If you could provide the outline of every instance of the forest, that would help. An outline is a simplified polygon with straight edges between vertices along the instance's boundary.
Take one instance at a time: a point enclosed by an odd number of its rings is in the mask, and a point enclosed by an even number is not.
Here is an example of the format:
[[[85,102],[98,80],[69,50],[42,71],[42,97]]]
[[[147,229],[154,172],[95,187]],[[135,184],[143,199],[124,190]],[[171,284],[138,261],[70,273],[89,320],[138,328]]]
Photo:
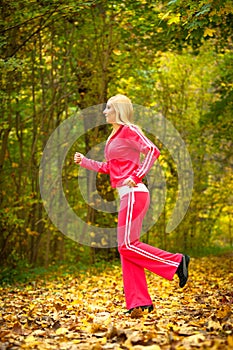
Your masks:
[[[233,103],[233,4],[230,0],[1,0],[0,41],[1,108],[0,133],[0,349],[85,350],[186,350],[200,349],[229,350],[233,348],[232,276],[233,246],[233,164],[232,145],[233,125],[232,121]],[[111,188],[108,175],[88,171],[74,164],[74,155],[77,151],[100,161],[104,161],[104,145],[111,131],[103,116],[103,110],[108,98],[117,94],[124,94],[130,98],[134,106],[135,122],[160,150],[161,155],[143,181],[150,190],[151,204],[144,222],[141,238],[143,242],[174,253],[181,252],[191,256],[188,282],[184,289],[179,288],[177,275],[171,281],[146,271],[147,284],[154,308],[151,313],[135,307],[130,315],[126,313],[125,294],[116,237],[119,199],[115,190]]]
[[[107,176],[81,170],[72,160],[76,150],[88,155],[93,151],[100,160],[104,160],[103,146],[110,131],[109,125],[103,124],[96,108],[96,120],[87,116],[91,106],[103,106],[109,97],[118,93],[127,95],[134,104],[149,112],[142,116],[142,128],[161,150],[161,156],[147,179],[151,187],[152,205],[149,220],[150,224],[142,239],[149,243],[171,251],[183,251],[194,256],[203,256],[233,250],[233,194],[232,169],[233,165],[232,146],[233,125],[232,121],[233,103],[233,50],[232,33],[233,5],[231,0],[173,0],[169,1],[129,0],[86,0],[82,1],[66,0],[2,0],[0,31],[1,54],[0,61],[1,71],[0,174],[0,251],[1,279],[5,282],[11,281],[18,272],[29,267],[49,267],[63,263],[79,267],[119,259],[114,237],[108,236],[108,228],[115,232],[117,221],[116,199]],[[156,117],[150,119],[150,110],[154,116],[162,115],[178,133],[190,157],[192,166],[189,175],[193,176],[192,193],[183,217],[171,230],[167,229],[180,189],[177,162],[172,153],[178,153],[176,144],[168,146],[156,132]],[[41,195],[40,181],[47,181],[56,174],[56,164],[61,164],[61,188],[69,205],[84,225],[76,226],[78,238],[66,236],[51,218]],[[73,134],[60,134],[61,146],[53,150],[55,163],[46,169],[48,159],[44,157],[47,143],[53,134],[66,120],[71,120]],[[59,211],[59,200],[56,204],[60,219],[65,220],[66,212]],[[45,187],[54,198],[60,195],[56,190]],[[108,210],[99,210],[99,197]],[[40,176],[42,158],[46,171]],[[65,153],[59,151],[63,146]]]

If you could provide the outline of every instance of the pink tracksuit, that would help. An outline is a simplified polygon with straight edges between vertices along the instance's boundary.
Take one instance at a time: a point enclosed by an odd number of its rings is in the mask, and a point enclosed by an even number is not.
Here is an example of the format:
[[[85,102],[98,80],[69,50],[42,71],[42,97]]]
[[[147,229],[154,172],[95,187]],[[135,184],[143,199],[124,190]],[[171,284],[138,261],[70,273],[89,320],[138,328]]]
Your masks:
[[[152,301],[148,291],[145,273],[145,269],[149,270],[171,281],[182,259],[182,254],[175,254],[164,251],[144,243],[140,242],[140,234],[143,219],[148,209],[150,201],[149,193],[146,187],[142,182],[143,177],[148,173],[160,153],[156,146],[134,125],[122,125],[117,131],[108,141],[105,148],[105,154],[106,162],[100,162],[84,157],[80,165],[85,168],[99,172],[109,174],[112,187],[117,188],[120,196],[120,208],[118,216],[118,248],[121,258],[124,288],[127,309],[131,309],[138,306],[152,305]],[[133,179],[137,186],[133,187],[123,186],[123,181],[129,177]],[[140,156],[142,152],[145,156],[143,162],[140,161]]]

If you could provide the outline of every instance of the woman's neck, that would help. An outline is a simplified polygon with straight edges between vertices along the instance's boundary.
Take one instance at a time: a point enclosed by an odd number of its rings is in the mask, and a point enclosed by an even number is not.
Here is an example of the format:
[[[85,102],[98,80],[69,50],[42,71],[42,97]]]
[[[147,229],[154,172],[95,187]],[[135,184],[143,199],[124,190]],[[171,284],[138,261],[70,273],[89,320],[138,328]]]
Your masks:
[[[112,126],[113,130],[111,130],[115,133],[121,126],[121,124],[113,123]]]
[[[112,123],[112,131],[107,140],[107,142],[110,140],[113,135],[115,135],[115,134],[119,129],[119,128],[123,125],[114,123],[113,125]]]

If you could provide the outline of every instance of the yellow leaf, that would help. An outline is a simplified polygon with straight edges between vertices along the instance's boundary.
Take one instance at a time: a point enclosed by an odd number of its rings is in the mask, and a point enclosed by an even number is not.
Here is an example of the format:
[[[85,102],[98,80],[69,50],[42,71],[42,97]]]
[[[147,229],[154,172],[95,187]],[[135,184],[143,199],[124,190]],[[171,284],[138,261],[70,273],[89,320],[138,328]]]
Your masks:
[[[204,32],[204,37],[208,36],[212,37],[214,35],[215,31],[215,29],[206,28]]]
[[[114,51],[113,49],[113,53],[118,56],[120,56],[122,54],[120,50],[115,49]]]
[[[107,339],[105,335],[102,339],[101,337],[101,344],[104,345],[107,343]],[[106,332],[105,333],[106,335]]]
[[[233,348],[233,335],[229,335],[227,339],[227,340],[229,347]]]
[[[30,336],[26,337],[25,342],[28,343],[35,342],[36,338],[32,335],[28,335]]]
[[[163,20],[168,18],[170,14],[171,11],[166,12],[168,13],[159,13],[158,17]]]
[[[180,14],[178,14],[176,15],[171,17],[168,21],[168,25],[170,25],[174,23],[177,24],[180,22]]]
[[[58,335],[63,335],[67,333],[68,333],[68,329],[66,328],[60,327],[62,328],[58,328],[55,333]]]
[[[101,239],[101,244],[104,246],[108,244],[108,243],[104,237]]]

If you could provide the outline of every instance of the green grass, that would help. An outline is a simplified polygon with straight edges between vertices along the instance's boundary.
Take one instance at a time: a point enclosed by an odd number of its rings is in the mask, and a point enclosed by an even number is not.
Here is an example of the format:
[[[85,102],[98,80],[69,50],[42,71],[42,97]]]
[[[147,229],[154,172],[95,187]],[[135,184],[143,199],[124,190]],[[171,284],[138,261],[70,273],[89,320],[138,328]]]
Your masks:
[[[52,264],[47,267],[40,266],[36,267],[33,267],[26,263],[22,261],[14,268],[8,267],[1,268],[0,273],[0,285],[4,286],[9,285],[22,285],[27,284],[34,283],[39,280],[52,280],[57,279],[58,276],[62,277],[71,276],[80,276],[86,273],[94,274],[102,271],[112,266],[113,262],[100,261],[94,264],[86,264],[80,262],[75,264],[71,264],[66,262],[63,262],[59,264]],[[113,264],[116,264],[115,260]]]
[[[8,266],[2,267],[0,271],[0,285],[4,286],[9,285],[22,285],[27,284],[34,283],[39,280],[53,280],[60,276],[80,276],[86,273],[95,274],[109,268],[113,265],[120,264],[120,259],[112,261],[107,261],[101,260],[94,264],[92,264],[85,262],[71,263],[63,262],[59,264],[55,263],[47,267],[42,266],[34,267],[30,266],[27,262],[23,261],[18,261],[17,266],[13,268]],[[186,253],[193,257],[218,256],[222,255],[233,254],[233,248],[229,246],[226,247],[213,246],[209,247],[201,247],[194,250],[187,251]]]
[[[233,247],[229,246],[224,247],[216,246],[211,246],[207,247],[202,247],[191,250],[189,253],[192,257],[199,257],[212,256],[216,256],[228,254],[233,253]]]

